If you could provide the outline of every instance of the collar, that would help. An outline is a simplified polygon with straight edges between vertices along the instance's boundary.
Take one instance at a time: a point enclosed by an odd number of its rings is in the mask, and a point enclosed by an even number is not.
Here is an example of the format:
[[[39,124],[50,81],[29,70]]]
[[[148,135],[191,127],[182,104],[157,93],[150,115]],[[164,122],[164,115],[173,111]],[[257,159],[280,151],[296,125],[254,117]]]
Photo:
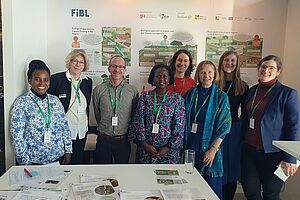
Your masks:
[[[276,83],[277,79],[275,79],[277,78],[273,79],[267,82],[260,82],[259,80],[259,83],[260,87],[267,88],[271,86]]]
[[[35,100],[36,101],[42,101],[46,99],[47,99],[48,95],[47,93],[43,94],[45,95],[39,96],[32,91],[32,89],[30,89],[29,92],[29,96]]]
[[[115,87],[112,82],[110,78],[108,83],[110,87],[119,88],[117,87],[124,86],[125,83],[124,78],[122,81],[119,85]]]
[[[66,72],[66,77],[71,83],[72,77],[70,73],[68,69]],[[82,73],[81,73],[78,82],[79,80],[88,79],[87,76]]]

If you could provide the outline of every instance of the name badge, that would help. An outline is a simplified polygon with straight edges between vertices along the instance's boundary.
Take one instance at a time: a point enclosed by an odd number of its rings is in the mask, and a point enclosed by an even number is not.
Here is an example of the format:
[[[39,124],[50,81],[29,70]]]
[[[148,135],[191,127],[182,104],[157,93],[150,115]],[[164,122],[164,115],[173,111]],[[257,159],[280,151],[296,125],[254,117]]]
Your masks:
[[[118,126],[118,118],[119,117],[116,116],[112,117],[112,126]]]
[[[45,131],[44,136],[44,144],[46,144],[50,142],[51,138],[51,132],[49,129]]]
[[[84,114],[84,109],[82,105],[80,103],[78,106],[78,111],[77,109],[78,114]]]
[[[255,125],[255,119],[254,118],[250,118],[249,128],[252,129],[254,129]]]
[[[192,123],[192,126],[191,133],[197,133],[198,124],[196,123]]]
[[[152,133],[158,133],[159,131],[159,124],[155,124],[157,123],[153,124],[152,131]]]
[[[59,98],[66,98],[68,96],[65,94],[59,94]]]

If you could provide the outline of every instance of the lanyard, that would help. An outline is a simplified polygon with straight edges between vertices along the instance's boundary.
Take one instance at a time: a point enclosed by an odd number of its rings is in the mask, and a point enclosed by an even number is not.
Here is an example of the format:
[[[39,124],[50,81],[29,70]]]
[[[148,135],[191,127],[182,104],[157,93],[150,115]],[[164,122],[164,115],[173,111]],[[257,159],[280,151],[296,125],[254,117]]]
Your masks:
[[[210,95],[207,95],[204,101],[201,106],[198,110],[197,112],[198,97],[198,93],[197,92],[195,99],[196,97],[195,102],[194,111],[195,115],[194,119],[194,123],[196,123],[197,118],[201,110],[207,102],[207,100],[208,100]]]
[[[46,124],[47,129],[48,128],[50,127],[51,119],[51,115],[50,106],[49,99],[47,96],[47,101],[48,99],[47,103],[48,107],[47,105],[48,117],[46,115],[41,108],[38,103],[34,98],[32,98],[34,102],[35,102],[38,107],[39,111],[42,115]]]
[[[178,93],[181,95],[182,95],[184,88],[184,86],[186,82],[186,78],[184,78],[184,80],[182,84],[182,88],[180,92]],[[174,90],[176,93],[176,81],[174,81]]]
[[[111,93],[110,88],[108,88],[109,94],[109,96],[111,104],[113,111],[114,114],[116,114],[116,112],[120,104],[121,97],[122,99],[124,84],[121,88],[119,96],[119,98],[117,98],[117,96],[116,92],[117,88],[113,88],[115,89],[115,102],[114,100]]]
[[[154,106],[153,110],[154,108],[155,120],[155,124],[157,124],[159,115],[161,111],[162,106],[165,101],[167,96],[167,92],[164,94],[163,99],[158,109],[157,108],[157,96],[155,90],[154,93]]]
[[[273,88],[274,88],[275,84],[273,84],[267,91],[259,101],[254,105],[255,100],[257,95],[259,86],[256,88],[255,92],[251,105],[251,111],[252,109],[251,114],[251,118],[253,118],[254,114],[256,111],[258,106],[266,96],[270,93]]]
[[[82,80],[79,80],[76,86],[75,84],[74,84],[71,78],[71,83],[73,87],[76,92],[76,97],[78,100],[79,104],[81,104],[80,95],[79,91],[80,85]]]
[[[226,94],[228,94],[233,84],[233,83],[232,81],[228,88],[226,92]]]

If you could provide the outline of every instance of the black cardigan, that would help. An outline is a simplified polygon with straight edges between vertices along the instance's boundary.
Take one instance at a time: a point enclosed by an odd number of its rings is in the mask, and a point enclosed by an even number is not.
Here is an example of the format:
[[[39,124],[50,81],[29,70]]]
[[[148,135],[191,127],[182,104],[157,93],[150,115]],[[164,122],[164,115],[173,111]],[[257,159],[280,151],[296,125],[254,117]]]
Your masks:
[[[55,74],[51,76],[50,80],[51,80],[50,84],[50,88],[48,89],[48,93],[57,96],[60,100],[64,108],[65,112],[66,113],[69,107],[71,96],[71,82],[67,79],[66,74],[66,72],[61,72]],[[82,81],[80,85],[80,89],[81,91],[84,95],[86,99],[87,103],[87,107],[86,109],[88,117],[89,117],[89,107],[91,99],[92,87],[92,80],[89,78],[85,79],[82,79]]]

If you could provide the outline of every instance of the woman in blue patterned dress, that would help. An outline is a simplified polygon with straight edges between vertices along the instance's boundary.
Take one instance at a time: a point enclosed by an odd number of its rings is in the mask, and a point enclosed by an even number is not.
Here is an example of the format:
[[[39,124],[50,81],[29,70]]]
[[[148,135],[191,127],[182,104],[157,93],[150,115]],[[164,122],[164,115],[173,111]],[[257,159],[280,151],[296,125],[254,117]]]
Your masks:
[[[136,163],[165,163],[167,164],[180,163],[181,159],[181,151],[183,147],[183,141],[185,121],[185,110],[183,98],[178,94],[167,90],[167,86],[173,83],[173,76],[167,65],[155,65],[152,69],[149,76],[148,83],[156,87],[154,90],[143,93],[140,97],[130,129],[129,135],[129,139],[134,141],[137,145]]]
[[[185,97],[187,121],[185,142],[186,148],[195,150],[195,166],[199,172],[221,200],[222,198],[222,180],[223,172],[222,155],[219,149],[222,142],[226,135],[230,132],[231,124],[230,106],[229,103],[228,96],[216,86],[214,82],[217,78],[218,73],[214,64],[209,61],[201,61],[197,67],[195,75],[195,81],[199,84],[188,91]]]
[[[12,138],[12,143],[15,151],[18,164],[27,165],[38,165],[51,163],[59,160],[62,164],[68,164],[71,159],[72,148],[71,133],[65,116],[64,109],[58,98],[58,97],[48,94],[47,91],[50,85],[50,70],[42,60],[34,60],[30,62],[27,74],[31,89],[27,92],[16,99],[11,109],[10,131]]]

